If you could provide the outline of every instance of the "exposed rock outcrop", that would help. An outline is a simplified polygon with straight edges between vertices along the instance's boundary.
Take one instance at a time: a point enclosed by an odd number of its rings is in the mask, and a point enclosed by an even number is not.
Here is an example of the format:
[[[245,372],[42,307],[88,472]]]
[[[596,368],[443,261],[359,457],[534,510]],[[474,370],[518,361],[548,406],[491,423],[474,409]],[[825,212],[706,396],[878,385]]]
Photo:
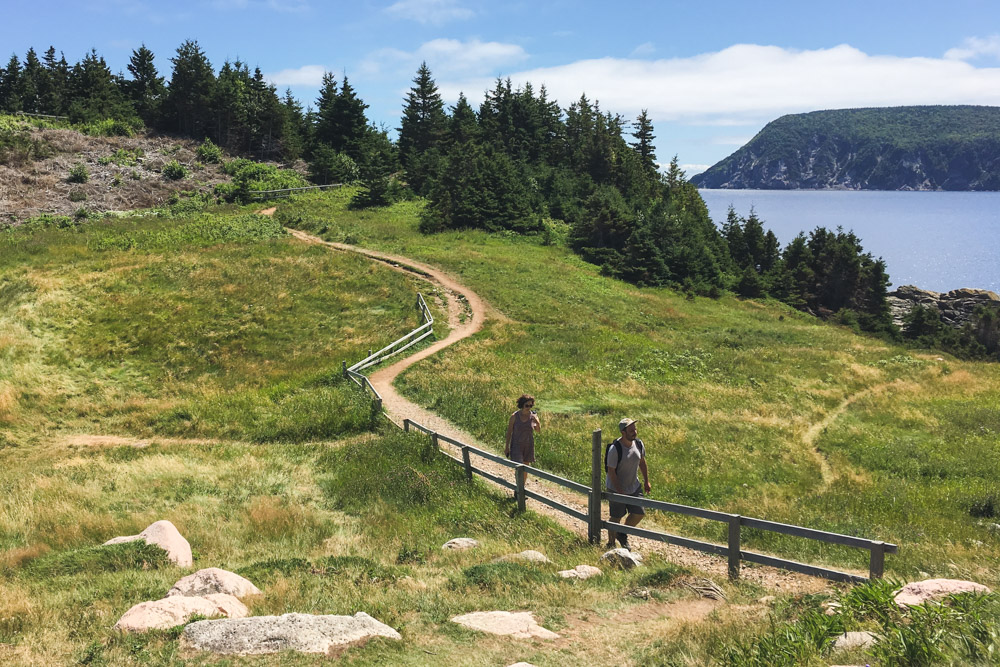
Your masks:
[[[451,621],[469,628],[492,634],[525,639],[557,639],[559,635],[539,625],[531,612],[489,611],[491,612],[475,612],[454,617]]]
[[[908,583],[895,593],[894,601],[901,607],[913,606],[923,604],[928,601],[938,600],[957,593],[972,593],[981,594],[990,593],[991,589],[984,585],[969,581],[948,579],[931,579],[922,581]]]
[[[464,537],[460,537],[447,541],[442,547],[443,550],[464,550],[474,548],[478,546],[479,542],[472,538]]]
[[[624,569],[630,569],[642,565],[643,560],[640,554],[624,548],[615,548],[604,553],[601,557],[601,561],[613,567]]]
[[[910,285],[905,285],[888,294],[887,299],[893,319],[897,326],[903,327],[904,317],[910,312],[914,305],[918,305],[936,310],[942,322],[950,326],[958,328],[970,321],[977,307],[984,306],[1000,310],[1000,295],[987,290],[964,288],[942,293],[926,290]]]
[[[196,615],[209,617],[218,616],[226,616],[230,618],[241,618],[247,616],[248,610],[240,601],[231,595],[221,594],[213,594],[199,597],[173,596],[159,600],[143,602],[133,606],[115,624],[114,629],[126,632],[142,632],[158,629],[169,629],[183,624]]]
[[[260,595],[261,591],[251,582],[240,575],[218,568],[207,568],[198,571],[179,580],[168,592],[166,596],[200,596],[218,593],[227,594],[239,598],[252,595]]]

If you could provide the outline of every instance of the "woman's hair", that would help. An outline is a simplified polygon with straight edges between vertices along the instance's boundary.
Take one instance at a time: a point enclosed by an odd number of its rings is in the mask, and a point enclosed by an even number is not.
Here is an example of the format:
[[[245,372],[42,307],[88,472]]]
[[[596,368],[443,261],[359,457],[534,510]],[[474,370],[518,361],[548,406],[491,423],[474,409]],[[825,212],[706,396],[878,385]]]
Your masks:
[[[520,410],[524,407],[525,403],[530,402],[534,403],[535,400],[533,396],[526,394],[522,394],[517,400],[517,406]]]

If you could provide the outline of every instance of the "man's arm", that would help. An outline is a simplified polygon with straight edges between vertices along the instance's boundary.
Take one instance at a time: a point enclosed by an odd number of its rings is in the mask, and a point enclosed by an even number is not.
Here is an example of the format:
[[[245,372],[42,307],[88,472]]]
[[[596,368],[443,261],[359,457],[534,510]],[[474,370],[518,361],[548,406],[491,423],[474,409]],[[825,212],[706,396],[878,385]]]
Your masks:
[[[607,475],[612,487],[616,493],[622,494],[622,492],[619,485],[616,470],[617,469],[609,466],[607,470]]]
[[[644,483],[644,489],[646,493],[650,492],[651,488],[650,484],[648,480],[648,473],[646,461],[644,455],[640,460],[639,467],[643,477]]]

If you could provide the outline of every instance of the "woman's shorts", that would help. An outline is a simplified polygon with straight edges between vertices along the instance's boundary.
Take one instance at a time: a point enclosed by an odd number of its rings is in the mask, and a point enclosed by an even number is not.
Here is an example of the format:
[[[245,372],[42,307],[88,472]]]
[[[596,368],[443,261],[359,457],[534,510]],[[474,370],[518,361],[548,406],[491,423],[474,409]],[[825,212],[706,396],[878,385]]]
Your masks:
[[[625,516],[625,514],[644,515],[644,510],[642,506],[632,504],[609,501],[610,511],[610,517],[613,519],[619,519]],[[640,498],[644,497],[641,485],[635,492],[628,494],[621,494]]]

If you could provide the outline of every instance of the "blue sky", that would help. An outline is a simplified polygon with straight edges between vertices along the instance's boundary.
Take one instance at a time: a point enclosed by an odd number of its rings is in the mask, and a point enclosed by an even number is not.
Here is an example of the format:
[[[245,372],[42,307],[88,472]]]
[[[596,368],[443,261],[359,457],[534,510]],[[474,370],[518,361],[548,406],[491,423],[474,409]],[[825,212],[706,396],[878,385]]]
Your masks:
[[[73,63],[94,47],[115,71],[124,70],[133,49],[144,43],[155,52],[160,73],[169,77],[171,56],[183,40],[196,39],[217,69],[228,57],[257,66],[283,91],[288,86],[306,106],[314,100],[323,70],[346,75],[370,108],[369,119],[396,128],[403,98],[421,61],[426,60],[447,102],[463,91],[476,106],[497,75],[545,86],[564,108],[583,93],[606,109],[633,120],[644,107],[654,122],[658,158],[665,163],[675,154],[691,175],[732,153],[769,121],[783,114],[833,108],[914,104],[1000,104],[1000,3],[996,0],[911,1],[877,0],[819,3],[781,0],[690,2],[636,0],[622,3],[553,1],[491,3],[480,0],[358,0],[351,2],[320,2],[316,0],[232,0],[153,2],[130,0],[52,0],[43,6],[7,0],[0,29],[0,57],[16,52],[22,59],[29,46],[42,53],[51,44]]]

